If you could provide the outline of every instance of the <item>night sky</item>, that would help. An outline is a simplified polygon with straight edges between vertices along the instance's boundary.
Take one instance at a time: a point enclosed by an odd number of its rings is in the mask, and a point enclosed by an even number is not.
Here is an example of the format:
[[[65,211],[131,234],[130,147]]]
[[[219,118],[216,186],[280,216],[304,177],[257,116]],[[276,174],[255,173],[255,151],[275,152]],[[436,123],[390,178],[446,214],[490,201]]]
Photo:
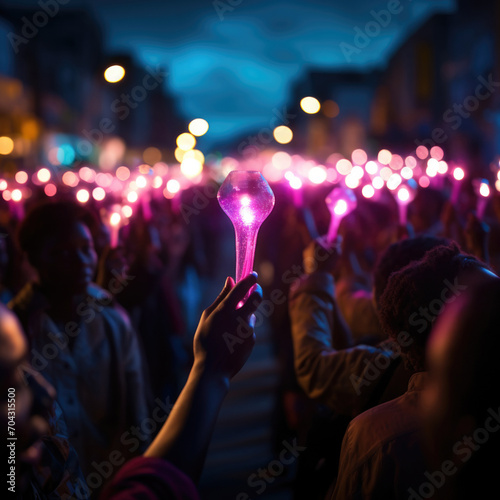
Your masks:
[[[362,28],[373,19],[371,11],[385,9],[392,0],[294,0],[283,1],[255,0],[217,0],[220,10],[216,10],[213,0],[162,1],[158,0],[71,0],[66,7],[89,6],[102,23],[106,46],[109,52],[131,52],[144,64],[163,64],[169,68],[170,78],[167,84],[170,92],[176,96],[178,107],[187,120],[201,116],[210,122],[210,131],[204,139],[205,149],[227,137],[269,125],[273,109],[288,103],[290,86],[309,68],[330,70],[341,67],[364,68],[382,65],[400,40],[433,11],[453,9],[454,0],[401,0],[402,9],[361,52],[347,61],[340,47],[341,42],[353,44],[356,27]],[[36,1],[8,0],[5,4],[19,5],[26,4],[36,5]],[[224,4],[230,8],[223,12]]]

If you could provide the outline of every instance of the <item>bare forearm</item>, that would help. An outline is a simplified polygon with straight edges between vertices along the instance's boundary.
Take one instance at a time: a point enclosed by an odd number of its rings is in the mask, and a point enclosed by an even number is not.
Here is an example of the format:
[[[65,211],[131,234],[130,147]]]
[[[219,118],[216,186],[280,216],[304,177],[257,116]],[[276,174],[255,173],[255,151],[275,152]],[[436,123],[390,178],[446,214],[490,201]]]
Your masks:
[[[163,458],[171,462],[188,475],[195,481],[199,479],[218,413],[229,388],[229,381],[223,377],[208,374],[201,363],[197,363],[192,369],[186,384],[174,406],[170,415],[157,437],[146,451],[145,456]]]

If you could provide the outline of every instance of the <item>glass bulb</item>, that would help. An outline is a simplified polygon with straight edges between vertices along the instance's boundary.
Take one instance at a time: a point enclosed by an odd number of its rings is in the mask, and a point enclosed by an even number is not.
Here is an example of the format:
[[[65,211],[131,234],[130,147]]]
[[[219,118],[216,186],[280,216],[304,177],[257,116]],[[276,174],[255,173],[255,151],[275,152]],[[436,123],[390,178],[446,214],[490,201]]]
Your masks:
[[[257,237],[260,226],[272,211],[275,201],[274,194],[266,180],[259,171],[240,171],[236,170],[230,172],[221,186],[217,195],[220,206],[232,222],[235,230],[236,242],[236,283],[252,272]]]

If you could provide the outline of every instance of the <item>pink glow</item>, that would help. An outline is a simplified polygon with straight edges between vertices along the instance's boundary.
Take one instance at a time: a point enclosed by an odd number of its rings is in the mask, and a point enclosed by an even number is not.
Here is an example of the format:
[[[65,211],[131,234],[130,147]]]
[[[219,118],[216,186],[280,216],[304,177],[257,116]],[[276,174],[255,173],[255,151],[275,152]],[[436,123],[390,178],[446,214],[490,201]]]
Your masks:
[[[375,190],[373,186],[369,184],[366,184],[362,189],[362,194],[365,198],[369,199],[373,197],[375,193]]]
[[[416,148],[416,154],[419,159],[426,159],[429,153],[428,149],[424,146],[421,145]]]
[[[57,192],[57,188],[53,183],[49,183],[45,185],[44,190],[46,196],[51,197],[55,196],[55,195]]]
[[[465,178],[465,173],[463,169],[459,167],[456,167],[453,172],[453,176],[455,180],[459,181]]]
[[[78,185],[79,181],[78,177],[75,173],[71,171],[68,171],[63,174],[62,179],[63,183],[71,187],[75,187]]]
[[[103,201],[106,195],[105,190],[101,187],[96,187],[92,192],[92,194],[93,198],[97,201]]]
[[[355,209],[357,205],[357,199],[352,189],[339,187],[334,189],[326,196],[325,201],[330,212],[331,218],[327,236],[327,242],[332,243],[336,237],[341,220]]]
[[[235,170],[230,172],[221,186],[217,195],[220,206],[233,223],[236,239],[236,281],[238,282],[252,271],[257,237],[260,226],[272,211],[275,201],[274,195],[269,185],[260,172],[254,171],[239,171]]]
[[[85,189],[81,189],[77,192],[76,196],[77,200],[81,203],[85,203],[89,200],[90,196],[88,191]]]
[[[362,149],[356,149],[351,153],[352,162],[357,165],[364,165],[367,161],[367,156],[366,152]]]
[[[24,184],[27,182],[28,178],[28,174],[24,171],[18,171],[15,175],[15,179],[18,184]]]
[[[444,157],[444,153],[442,148],[438,146],[435,146],[431,148],[430,153],[431,157],[434,158],[439,161]]]

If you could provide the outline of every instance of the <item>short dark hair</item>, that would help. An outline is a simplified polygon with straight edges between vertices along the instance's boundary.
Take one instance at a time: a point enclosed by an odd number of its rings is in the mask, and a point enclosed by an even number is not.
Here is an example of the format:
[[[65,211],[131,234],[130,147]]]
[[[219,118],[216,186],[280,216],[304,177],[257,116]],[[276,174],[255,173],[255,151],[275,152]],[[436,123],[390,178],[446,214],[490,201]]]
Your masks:
[[[404,355],[407,367],[416,371],[426,370],[425,355],[426,346],[436,314],[432,313],[433,317],[423,315],[422,309],[429,307],[436,300],[441,300],[443,289],[448,284],[452,284],[460,272],[467,269],[480,268],[488,269],[487,265],[478,260],[474,256],[463,253],[459,246],[455,242],[447,245],[440,245],[428,251],[422,259],[412,262],[398,271],[391,274],[386,287],[380,298],[379,309],[379,317],[383,329],[390,338],[397,341],[399,335],[403,332],[409,333],[411,341],[400,342],[401,351]],[[442,301],[438,315],[445,305]]]
[[[81,205],[70,201],[48,201],[36,205],[30,210],[21,223],[18,230],[17,237],[20,248],[26,253],[31,264],[36,265],[36,261],[47,239],[51,237],[63,234],[76,222],[80,222],[87,226],[94,238],[98,227],[98,220],[94,214]]]
[[[380,298],[386,287],[390,276],[393,272],[397,271],[414,261],[419,260],[424,257],[427,251],[440,245],[446,245],[451,242],[447,239],[425,235],[417,237],[405,239],[392,244],[387,248],[380,258],[376,265],[374,272],[374,297],[376,305],[378,306]]]

